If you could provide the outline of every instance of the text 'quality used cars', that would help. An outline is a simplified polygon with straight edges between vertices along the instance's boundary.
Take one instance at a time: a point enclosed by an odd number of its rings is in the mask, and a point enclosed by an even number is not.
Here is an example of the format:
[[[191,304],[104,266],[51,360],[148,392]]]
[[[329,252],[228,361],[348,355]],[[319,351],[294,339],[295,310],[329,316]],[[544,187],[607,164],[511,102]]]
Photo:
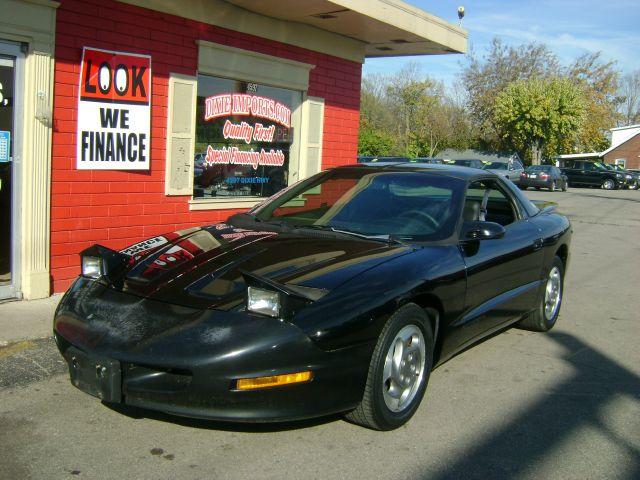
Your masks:
[[[459,167],[409,164],[405,166],[343,167],[320,173],[283,190],[249,212],[232,216],[224,223],[157,236],[118,252],[96,244],[81,254],[82,273],[62,299],[54,318],[54,334],[59,348],[68,363],[72,384],[106,402],[120,403],[187,416],[245,422],[284,421],[344,412],[349,420],[374,429],[387,430],[402,426],[414,413],[422,400],[432,369],[479,340],[513,324],[535,331],[547,331],[556,324],[563,297],[563,281],[568,262],[571,229],[569,221],[549,208],[539,210],[512,183],[493,173]]]

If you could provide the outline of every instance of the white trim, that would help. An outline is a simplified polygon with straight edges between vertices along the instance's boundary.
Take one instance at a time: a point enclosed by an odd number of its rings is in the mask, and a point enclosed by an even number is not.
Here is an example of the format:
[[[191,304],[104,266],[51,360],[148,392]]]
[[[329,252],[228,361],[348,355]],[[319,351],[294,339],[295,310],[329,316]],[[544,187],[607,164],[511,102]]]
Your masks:
[[[226,46],[203,40],[197,40],[198,50],[198,73],[211,75],[255,83],[301,91],[307,91],[309,83],[309,72],[315,65],[300,62],[233,47]]]
[[[266,197],[230,197],[230,199],[191,199],[189,202],[189,208],[191,211],[212,210],[222,210],[251,208],[266,200]]]
[[[602,156],[602,154],[597,152],[592,152],[588,153],[568,154],[558,155],[557,159],[558,158],[561,159],[566,159],[587,158],[598,158]]]
[[[622,141],[610,147],[604,151],[599,154],[603,156],[609,153],[615,149],[626,143],[640,134],[640,130]]]

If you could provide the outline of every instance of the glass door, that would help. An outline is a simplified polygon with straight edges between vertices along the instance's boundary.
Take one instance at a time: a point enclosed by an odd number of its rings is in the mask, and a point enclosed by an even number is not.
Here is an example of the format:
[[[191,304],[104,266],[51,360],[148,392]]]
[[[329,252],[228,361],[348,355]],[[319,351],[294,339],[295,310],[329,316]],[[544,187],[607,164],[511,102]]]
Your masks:
[[[22,88],[18,81],[21,77],[22,55],[19,45],[4,42],[0,41],[0,299],[20,296],[19,271],[19,227],[18,222],[19,180],[19,168],[20,158],[17,154],[19,145],[19,126]]]

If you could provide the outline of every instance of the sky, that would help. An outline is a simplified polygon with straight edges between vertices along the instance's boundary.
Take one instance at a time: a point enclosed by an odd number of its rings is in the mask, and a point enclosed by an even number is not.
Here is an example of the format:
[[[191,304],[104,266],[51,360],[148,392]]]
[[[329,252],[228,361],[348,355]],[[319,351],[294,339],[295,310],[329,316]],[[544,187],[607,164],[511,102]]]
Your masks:
[[[563,64],[569,64],[582,53],[602,51],[605,59],[616,61],[616,67],[624,73],[640,69],[640,0],[493,0],[404,0],[408,3],[453,23],[458,23],[457,7],[463,5],[466,10],[462,25],[469,33],[469,47],[482,57],[494,36],[499,37],[504,43],[515,46],[533,41],[546,44],[558,57]],[[452,84],[463,67],[465,55],[451,54],[447,55],[366,59],[363,70],[364,74],[377,73],[394,73],[410,62],[418,63],[421,72],[444,82],[448,87]]]

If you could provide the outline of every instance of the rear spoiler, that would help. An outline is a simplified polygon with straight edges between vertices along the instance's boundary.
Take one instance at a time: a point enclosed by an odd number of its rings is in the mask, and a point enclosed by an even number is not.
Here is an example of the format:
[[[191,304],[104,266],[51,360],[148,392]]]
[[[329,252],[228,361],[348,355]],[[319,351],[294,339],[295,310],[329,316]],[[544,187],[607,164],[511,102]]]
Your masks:
[[[549,213],[555,210],[558,206],[557,202],[538,200],[532,200],[532,202],[536,207],[540,209],[540,213]]]

